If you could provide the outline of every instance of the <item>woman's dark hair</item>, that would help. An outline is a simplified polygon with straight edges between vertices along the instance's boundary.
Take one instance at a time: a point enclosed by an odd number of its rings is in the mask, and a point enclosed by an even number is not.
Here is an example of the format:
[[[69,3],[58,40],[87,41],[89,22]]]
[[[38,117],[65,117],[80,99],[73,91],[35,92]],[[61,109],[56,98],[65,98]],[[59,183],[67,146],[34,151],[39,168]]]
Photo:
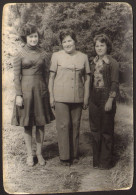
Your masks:
[[[75,42],[76,44],[77,41],[75,33],[71,30],[68,29],[66,30],[61,31],[59,37],[61,42],[62,44],[62,42],[66,36],[70,36]]]
[[[112,43],[108,36],[104,34],[98,34],[100,35],[96,35],[93,40],[94,44],[95,47],[96,41],[100,41],[102,43],[106,43],[107,47],[107,54],[110,54],[112,50]]]
[[[21,29],[20,36],[22,40],[22,41],[26,43],[26,37],[31,34],[34,33],[38,33],[38,37],[39,36],[39,32],[36,26],[32,24],[28,24],[24,25]]]

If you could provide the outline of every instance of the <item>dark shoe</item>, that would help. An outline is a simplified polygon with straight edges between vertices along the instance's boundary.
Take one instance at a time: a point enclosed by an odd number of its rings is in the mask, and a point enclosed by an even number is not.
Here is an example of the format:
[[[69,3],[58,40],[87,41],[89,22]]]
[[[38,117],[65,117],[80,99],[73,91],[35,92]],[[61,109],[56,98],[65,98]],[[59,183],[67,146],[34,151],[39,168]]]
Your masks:
[[[111,164],[110,166],[104,166],[100,165],[99,168],[101,170],[108,170],[112,168]]]
[[[60,164],[64,166],[70,166],[70,161],[68,160],[60,160]]]
[[[114,162],[110,162],[107,166],[100,164],[99,168],[102,170],[108,170],[114,167],[115,165],[115,163]]]
[[[94,169],[98,169],[99,167],[99,163],[98,162],[96,163],[93,162],[93,167]]]
[[[72,164],[77,164],[79,160],[80,159],[77,158],[73,159]]]
[[[99,166],[95,166],[97,165],[93,166],[94,169],[99,169]]]

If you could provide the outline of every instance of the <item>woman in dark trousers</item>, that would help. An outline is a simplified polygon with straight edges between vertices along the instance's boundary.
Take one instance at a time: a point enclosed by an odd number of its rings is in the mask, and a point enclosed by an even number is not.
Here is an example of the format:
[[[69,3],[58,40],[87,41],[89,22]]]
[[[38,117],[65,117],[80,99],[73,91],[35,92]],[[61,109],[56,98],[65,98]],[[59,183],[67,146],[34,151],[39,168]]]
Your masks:
[[[58,134],[58,142],[60,158],[61,164],[66,165],[70,165],[71,161],[74,163],[78,161],[79,155],[79,131],[82,108],[86,109],[88,105],[89,91],[90,75],[90,69],[87,55],[81,52],[76,50],[76,37],[74,32],[70,30],[64,30],[66,31],[61,31],[60,35],[60,39],[63,49],[57,52],[53,53],[51,61],[50,74],[49,84],[50,98],[51,107],[55,107],[56,119],[56,126]]]
[[[93,168],[108,169],[113,166],[113,162],[112,158],[114,142],[114,119],[116,111],[116,98],[118,90],[119,72],[119,67],[117,61],[110,56],[111,48],[112,50],[112,45],[110,40],[105,34],[95,35],[94,42],[94,47],[97,55],[94,59],[91,64],[91,73],[90,92],[89,109],[89,113],[90,127],[92,132],[93,138]]]
[[[44,125],[51,122],[54,118],[49,102],[48,83],[48,67],[49,63],[48,56],[45,51],[44,51],[38,46],[39,40],[39,33],[37,29],[34,25],[27,24],[22,28],[21,37],[25,44],[25,46],[19,51],[14,59],[14,79],[16,94],[15,102],[12,119],[11,124],[24,127],[24,136],[27,152],[27,163],[30,167],[34,165],[32,150],[32,127],[36,125],[36,140],[37,148],[36,153],[38,160],[39,165],[45,165],[45,161],[42,155],[42,147],[44,136]]]

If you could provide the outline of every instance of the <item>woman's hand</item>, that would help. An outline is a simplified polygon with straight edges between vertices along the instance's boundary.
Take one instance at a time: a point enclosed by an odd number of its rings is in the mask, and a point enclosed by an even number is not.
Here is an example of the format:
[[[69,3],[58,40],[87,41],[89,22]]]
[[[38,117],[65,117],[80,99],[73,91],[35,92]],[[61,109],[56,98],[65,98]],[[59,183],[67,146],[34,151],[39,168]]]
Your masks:
[[[84,99],[83,108],[85,111],[88,107],[89,95],[90,78],[90,76],[88,73],[85,78],[84,89]]]
[[[21,107],[23,104],[23,100],[22,96],[17,96],[16,99],[16,105]]]
[[[106,103],[105,106],[105,111],[111,111],[112,107],[113,98],[109,98]]]
[[[83,106],[83,110],[86,110],[88,107],[88,98],[85,98],[84,101]]]
[[[51,108],[55,109],[55,105],[54,92],[54,82],[55,76],[55,72],[50,72],[49,83],[49,88],[50,98],[50,102]]]
[[[51,108],[55,109],[55,101],[53,97],[50,97],[50,102]]]

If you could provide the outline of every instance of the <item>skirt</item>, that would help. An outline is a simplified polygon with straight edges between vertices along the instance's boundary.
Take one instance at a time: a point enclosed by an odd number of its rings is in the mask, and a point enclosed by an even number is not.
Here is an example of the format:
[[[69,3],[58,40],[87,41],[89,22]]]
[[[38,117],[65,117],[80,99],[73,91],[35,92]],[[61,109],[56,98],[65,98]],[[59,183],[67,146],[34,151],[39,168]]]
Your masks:
[[[40,75],[34,75],[32,76],[23,76],[21,82],[23,97],[23,105],[22,107],[18,106],[16,106],[16,97],[15,99],[12,118],[11,121],[12,126],[13,125],[25,127],[23,126],[44,126],[44,125],[49,123],[53,120],[55,119],[54,115],[50,106],[49,99],[49,94],[47,86],[45,84],[43,77]]]

